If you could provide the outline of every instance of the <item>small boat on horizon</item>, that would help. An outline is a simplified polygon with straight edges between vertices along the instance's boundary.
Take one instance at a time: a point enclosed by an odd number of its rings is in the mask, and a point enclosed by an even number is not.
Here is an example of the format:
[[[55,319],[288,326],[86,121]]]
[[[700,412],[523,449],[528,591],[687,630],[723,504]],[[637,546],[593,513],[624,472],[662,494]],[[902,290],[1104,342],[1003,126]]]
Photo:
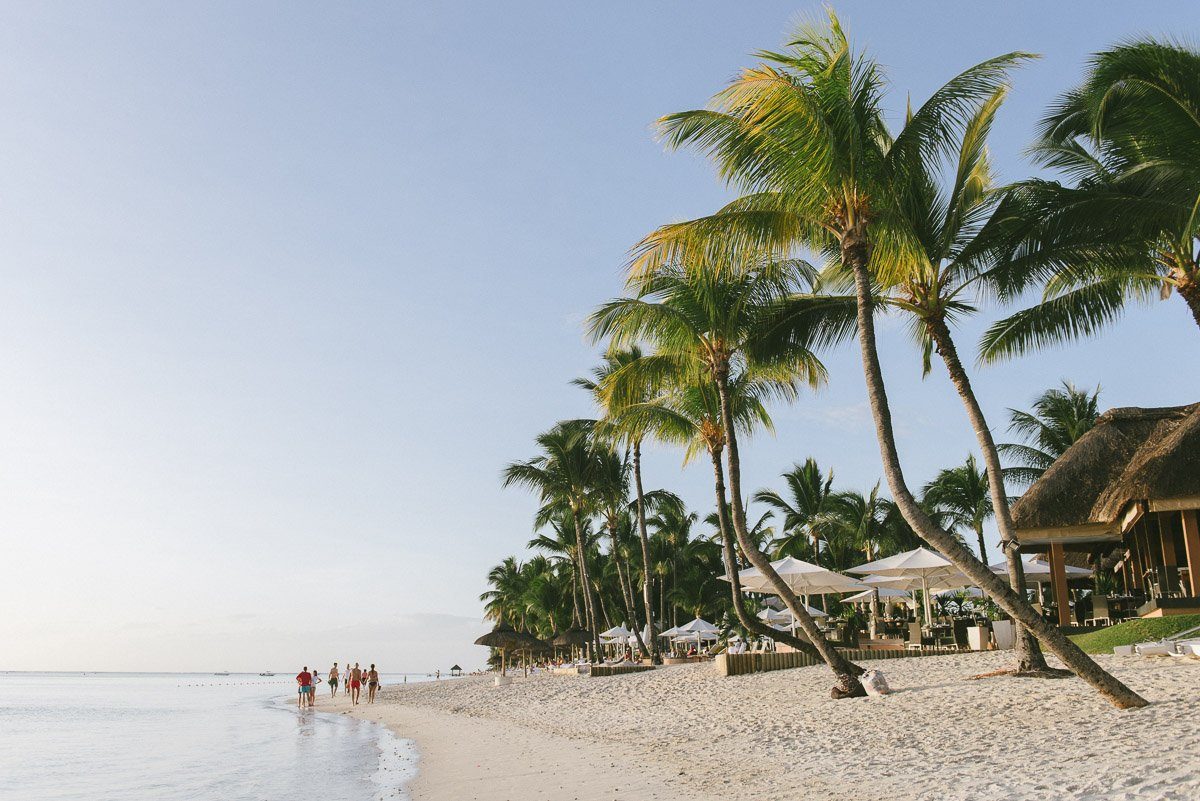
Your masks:
[[[266,672],[260,672],[259,675],[262,676],[267,677],[271,677],[275,675],[274,673],[269,671],[264,671]]]
[[[231,675],[229,671],[220,671],[222,672],[217,672],[212,675],[216,676],[227,676]]]

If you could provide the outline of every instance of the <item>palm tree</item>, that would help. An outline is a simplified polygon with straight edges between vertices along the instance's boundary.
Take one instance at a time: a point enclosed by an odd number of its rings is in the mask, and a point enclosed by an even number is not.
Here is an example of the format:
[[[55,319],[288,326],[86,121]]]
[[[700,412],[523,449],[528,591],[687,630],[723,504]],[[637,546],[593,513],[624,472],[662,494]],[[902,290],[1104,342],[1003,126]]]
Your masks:
[[[874,268],[925,259],[914,223],[914,187],[939,172],[933,164],[944,154],[964,152],[963,142],[1006,85],[1008,70],[1026,56],[1016,52],[975,65],[947,83],[913,114],[895,137],[887,128],[881,108],[884,81],[880,68],[870,59],[854,52],[832,11],[829,27],[802,26],[784,53],[762,53],[763,65],[747,70],[714,100],[712,108],[668,116],[660,122],[670,146],[695,145],[714,158],[723,176],[749,193],[712,217],[662,228],[644,242],[634,268],[652,274],[656,266],[769,248],[785,253],[801,245],[826,253],[853,277],[857,332],[873,418],[890,492],[907,522],[1076,672],[1120,707],[1139,706],[1146,702],[1101,668],[929,516],[907,485],[899,459],[874,330],[877,285],[888,286],[887,272],[873,272]],[[971,406],[972,397],[952,368],[954,359],[945,359],[981,442],[991,436]],[[1004,530],[1002,491],[993,497]],[[1012,583],[1019,584],[1019,572],[1010,568]],[[999,481],[998,463],[990,473]]]
[[[597,455],[600,462],[596,483],[593,488],[597,511],[603,519],[611,540],[610,557],[616,571],[620,592],[621,604],[627,619],[632,627],[642,656],[651,657],[650,653],[642,638],[641,627],[637,618],[631,587],[625,568],[625,560],[620,541],[621,526],[628,523],[629,464],[610,448],[597,447]]]
[[[702,376],[692,384],[682,379],[667,392],[659,394],[651,401],[632,408],[631,413],[641,417],[648,431],[661,441],[683,447],[685,465],[702,452],[708,455],[713,467],[717,510],[705,520],[716,528],[721,541],[724,572],[728,578],[731,606],[740,624],[749,632],[772,637],[816,658],[821,654],[808,642],[784,632],[777,632],[752,615],[746,606],[738,575],[742,565],[735,552],[726,487],[723,456],[727,441],[721,417],[721,406],[714,383]],[[793,390],[790,382],[773,379],[755,379],[736,373],[730,380],[731,409],[735,424],[743,434],[749,435],[757,427],[772,429],[772,422],[765,405],[767,398],[778,396],[790,397]],[[696,520],[696,514],[686,514],[681,503],[673,511],[669,505],[661,508],[668,512],[667,520],[681,520],[676,524],[667,523],[663,528],[690,531]],[[771,533],[765,515],[747,530],[747,537],[758,550]],[[613,375],[612,391],[618,392],[623,375]],[[651,520],[651,526],[659,526],[660,516]],[[628,371],[640,370],[640,365],[630,364]]]
[[[1042,165],[1059,171],[1072,185],[1035,178],[1014,185],[1006,201],[1006,212],[998,222],[1012,240],[1006,267],[1010,281],[1002,296],[1012,299],[1033,282],[1044,285],[1043,302],[998,322],[984,335],[981,348],[983,359],[994,360],[1094,333],[1118,318],[1127,302],[1164,298],[1176,290],[1200,326],[1200,51],[1177,44],[1145,38],[1125,43],[1092,56],[1083,83],[1061,96],[1042,121],[1032,153]]]
[[[965,464],[941,470],[934,479],[925,486],[922,492],[923,500],[926,505],[942,515],[944,526],[952,533],[960,529],[969,529],[975,533],[981,562],[988,563],[983,529],[985,521],[994,515],[988,477],[977,465],[974,455],[968,455]]]
[[[747,343],[769,320],[778,299],[804,288],[814,275],[810,266],[794,261],[770,261],[737,271],[725,269],[719,264],[679,266],[666,264],[648,275],[630,277],[630,285],[637,295],[608,302],[591,316],[591,331],[595,338],[611,337],[617,346],[646,339],[654,344],[657,353],[640,361],[638,372],[661,381],[689,384],[707,380],[717,393],[729,481],[732,528],[744,554],[772,585],[837,678],[843,692],[857,696],[864,693],[857,676],[861,672],[830,645],[801,602],[771,566],[767,557],[749,538],[742,498],[737,426],[730,390],[731,376],[757,367],[747,360]],[[779,356],[774,375],[787,377],[785,383],[801,380],[815,386],[824,379],[824,366],[804,344],[796,342]],[[723,502],[718,500],[718,511],[723,511]]]
[[[1063,381],[1060,388],[1050,388],[1034,399],[1032,411],[1009,409],[1010,417],[1009,431],[1017,433],[1024,442],[998,445],[1000,453],[1019,464],[1004,468],[1005,479],[1019,486],[1026,486],[1035,482],[1066,449],[1093,427],[1099,415],[1098,397],[1099,387],[1090,392],[1076,388],[1070,381]]]
[[[816,563],[820,554],[820,541],[828,536],[825,532],[831,525],[833,471],[824,476],[815,459],[809,457],[803,465],[795,464],[792,470],[781,474],[788,489],[788,499],[772,490],[763,489],[755,493],[753,501],[767,506],[781,517],[781,536],[771,544],[776,558],[788,555],[799,557],[808,552]]]
[[[635,494],[635,513],[640,544],[643,570],[642,595],[651,658],[656,663],[661,661],[654,620],[651,593],[650,547],[646,519],[646,501],[641,468],[641,449],[645,434],[635,419],[623,413],[628,404],[613,403],[611,395],[606,398],[598,390],[605,379],[626,364],[641,358],[641,349],[635,346],[621,350],[611,350],[605,355],[603,364],[594,369],[592,379],[577,379],[575,383],[591,392],[604,412],[603,432],[619,444],[624,444],[630,449],[631,465]],[[648,400],[648,387],[628,390],[625,397],[640,402]]]
[[[588,625],[592,636],[592,657],[599,654],[599,603],[589,573],[584,534],[584,518],[593,509],[594,491],[601,474],[600,452],[588,426],[574,421],[560,424],[537,437],[540,454],[527,461],[511,463],[503,473],[503,486],[524,486],[539,493],[544,505],[566,506],[570,510],[576,541],[575,557],[580,575]]]

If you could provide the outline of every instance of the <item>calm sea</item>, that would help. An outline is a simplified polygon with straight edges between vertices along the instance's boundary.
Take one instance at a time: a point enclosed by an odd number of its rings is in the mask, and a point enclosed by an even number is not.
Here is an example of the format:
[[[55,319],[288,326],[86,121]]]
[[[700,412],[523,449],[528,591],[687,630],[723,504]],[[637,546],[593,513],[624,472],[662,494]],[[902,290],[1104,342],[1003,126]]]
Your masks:
[[[54,674],[0,673],[0,798],[4,801],[286,801],[362,801],[406,799],[403,785],[416,773],[416,756],[411,742],[397,738],[383,727],[343,715],[297,710],[292,676],[173,674]],[[384,686],[403,681],[402,676],[384,676]]]

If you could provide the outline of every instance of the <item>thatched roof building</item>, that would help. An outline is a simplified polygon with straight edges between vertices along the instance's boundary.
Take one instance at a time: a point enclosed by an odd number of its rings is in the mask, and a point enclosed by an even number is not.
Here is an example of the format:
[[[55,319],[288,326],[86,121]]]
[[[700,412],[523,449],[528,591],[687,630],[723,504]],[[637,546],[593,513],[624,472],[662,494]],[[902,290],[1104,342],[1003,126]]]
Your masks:
[[[1185,406],[1154,408],[1115,408],[1102,415],[1094,427],[1069,448],[1012,508],[1017,537],[1025,547],[1055,543],[1119,541],[1129,521],[1142,513],[1200,508],[1200,403]]]

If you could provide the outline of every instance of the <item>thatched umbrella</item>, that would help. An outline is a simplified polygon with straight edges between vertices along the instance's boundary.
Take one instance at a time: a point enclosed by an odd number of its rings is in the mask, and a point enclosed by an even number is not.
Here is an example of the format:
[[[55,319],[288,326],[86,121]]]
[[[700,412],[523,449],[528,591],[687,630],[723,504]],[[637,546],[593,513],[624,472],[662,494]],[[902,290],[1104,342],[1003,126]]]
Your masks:
[[[551,643],[556,646],[567,647],[573,650],[576,646],[581,647],[585,647],[593,640],[590,632],[577,626],[572,627],[552,638]]]
[[[500,622],[492,631],[478,638],[474,644],[498,649],[501,653],[501,676],[505,675],[506,665],[506,650],[527,647],[530,635],[518,632],[506,623]]]

